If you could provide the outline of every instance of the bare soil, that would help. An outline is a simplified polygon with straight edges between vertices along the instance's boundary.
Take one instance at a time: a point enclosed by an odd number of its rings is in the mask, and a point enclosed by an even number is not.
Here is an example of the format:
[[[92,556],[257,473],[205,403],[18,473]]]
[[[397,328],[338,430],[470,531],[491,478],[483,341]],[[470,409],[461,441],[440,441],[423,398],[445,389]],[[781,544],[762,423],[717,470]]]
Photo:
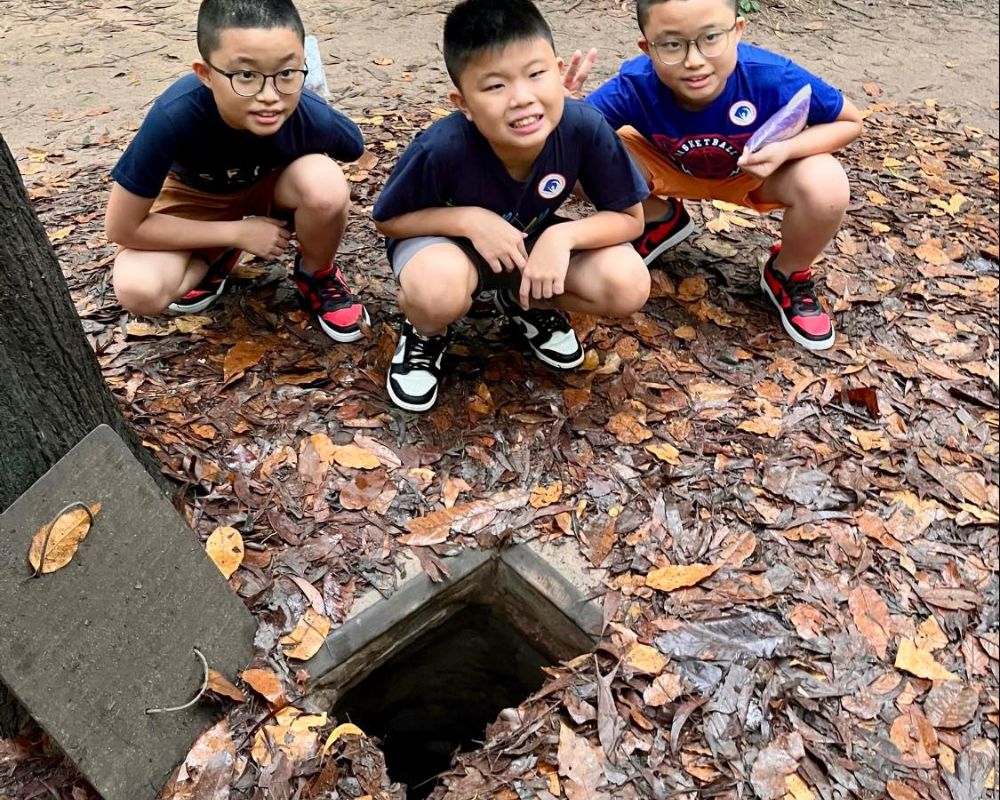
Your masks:
[[[155,97],[187,70],[196,53],[193,33],[197,1],[135,0],[89,0],[81,5],[61,0],[26,3],[0,2],[0,42],[4,64],[0,79],[4,100],[0,107],[0,131],[22,165],[30,156],[29,148],[62,152],[84,164],[103,161],[111,165]],[[860,108],[874,102],[936,100],[940,107],[953,109],[963,123],[995,133],[998,123],[998,0],[981,3],[836,0],[762,0],[763,10],[751,19],[748,41],[786,53],[844,90]],[[319,38],[334,104],[355,116],[427,103],[445,106],[448,82],[439,53],[440,26],[452,0],[413,0],[409,2],[364,2],[300,0],[299,6],[308,30]],[[624,0],[581,0],[560,3],[542,0],[540,4],[554,30],[561,53],[594,46],[601,51],[592,86],[612,73],[623,59],[637,53],[633,4]]]

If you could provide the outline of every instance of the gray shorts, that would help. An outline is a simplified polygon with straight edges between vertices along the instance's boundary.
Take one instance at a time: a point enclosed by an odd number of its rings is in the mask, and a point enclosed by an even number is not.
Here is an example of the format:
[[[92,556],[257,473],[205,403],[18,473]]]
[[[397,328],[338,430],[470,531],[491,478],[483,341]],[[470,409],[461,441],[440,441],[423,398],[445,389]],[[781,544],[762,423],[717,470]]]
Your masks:
[[[487,290],[507,288],[515,292],[519,290],[521,279],[520,271],[495,273],[475,248],[469,239],[438,236],[422,236],[397,241],[392,254],[392,267],[394,275],[398,281],[402,271],[413,257],[426,247],[439,244],[450,244],[456,246],[466,254],[477,270],[478,284],[474,294]],[[548,225],[525,238],[526,251],[530,253],[537,239],[550,226]],[[556,215],[550,224],[557,224],[568,220]]]

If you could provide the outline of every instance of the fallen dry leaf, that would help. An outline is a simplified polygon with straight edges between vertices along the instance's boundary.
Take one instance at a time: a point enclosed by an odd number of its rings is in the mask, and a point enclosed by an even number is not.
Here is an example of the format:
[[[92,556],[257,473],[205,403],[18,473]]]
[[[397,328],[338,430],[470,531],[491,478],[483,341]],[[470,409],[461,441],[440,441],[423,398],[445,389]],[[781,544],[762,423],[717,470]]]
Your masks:
[[[947,681],[934,684],[924,702],[924,709],[927,719],[936,728],[959,728],[969,723],[973,718],[979,706],[979,691],[958,681]]]
[[[547,486],[536,486],[531,489],[529,497],[529,502],[532,507],[537,508],[545,507],[559,501],[562,497],[563,485],[561,481],[557,481]]]
[[[272,670],[259,668],[251,668],[242,672],[240,676],[243,681],[274,706],[283,706],[287,703],[287,699],[283,684],[278,676]]]
[[[902,638],[896,655],[895,666],[918,677],[936,681],[956,681],[960,678],[937,662],[931,653],[917,648],[913,640],[909,638]]]
[[[381,467],[381,462],[377,456],[355,444],[342,445],[344,446],[333,445],[331,452],[333,460],[341,466],[356,469],[372,470]]]
[[[248,369],[259,363],[268,350],[263,343],[245,340],[241,340],[226,353],[223,364],[223,383],[227,384],[239,377]]]
[[[47,574],[65,567],[75,555],[81,543],[85,539],[91,528],[91,516],[96,517],[102,506],[99,502],[89,506],[89,515],[84,508],[74,508],[62,514],[54,522],[44,525],[34,536],[29,549],[28,560],[36,573]],[[44,555],[44,564],[40,564],[43,544],[45,548]]]
[[[220,526],[215,529],[209,537],[206,543],[206,552],[219,569],[225,578],[229,578],[242,563],[244,556],[244,543],[242,537],[238,531],[232,527]]]
[[[314,729],[323,727],[327,722],[327,714],[308,714],[295,707],[289,706],[275,713],[274,724],[263,725],[255,734],[251,755],[256,763],[263,767],[270,766],[273,748],[279,749],[294,762],[303,761],[315,755],[318,743],[318,734]]]
[[[221,673],[213,669],[209,669],[209,673],[208,690],[213,692],[218,695],[224,696],[239,702],[246,702],[246,695],[237,687],[232,683]]]
[[[312,607],[306,609],[305,613],[291,633],[278,640],[284,649],[285,657],[300,660],[308,660],[320,649],[329,633],[331,624],[329,619],[317,613]]]
[[[878,592],[866,585],[859,585],[852,589],[848,596],[849,607],[856,626],[865,638],[869,642],[880,659],[884,659],[890,639],[889,632],[891,628],[888,609]]]
[[[711,565],[697,564],[695,565],[670,565],[652,570],[646,575],[645,585],[660,591],[669,592],[679,588],[693,586],[715,573],[719,569],[719,565]]]
[[[623,657],[623,661],[635,671],[649,675],[656,676],[662,673],[667,663],[667,658],[653,647],[639,643],[636,643],[629,648]]]

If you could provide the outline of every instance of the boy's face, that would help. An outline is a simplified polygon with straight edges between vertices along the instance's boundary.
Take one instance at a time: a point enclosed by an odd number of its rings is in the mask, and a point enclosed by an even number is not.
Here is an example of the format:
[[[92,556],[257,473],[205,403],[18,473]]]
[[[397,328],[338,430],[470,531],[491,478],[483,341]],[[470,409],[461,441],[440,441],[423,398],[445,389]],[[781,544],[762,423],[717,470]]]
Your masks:
[[[564,107],[564,92],[560,75],[561,65],[548,41],[540,37],[509,44],[501,50],[484,52],[468,62],[460,77],[460,85],[449,94],[455,105],[477,128],[488,141],[502,161],[509,164],[522,164],[537,157],[550,134],[560,122]]]
[[[660,80],[670,89],[681,106],[693,110],[705,107],[720,96],[737,63],[737,46],[745,26],[745,20],[736,17],[731,0],[668,0],[650,7],[649,19],[638,42],[639,47],[649,56]],[[690,43],[698,40],[700,47]],[[711,54],[706,56],[701,47]]]
[[[271,75],[286,69],[303,69],[305,64],[304,47],[296,32],[290,28],[279,27],[270,29],[227,28],[220,31],[219,46],[209,57],[209,61],[197,60],[192,65],[194,71],[204,85],[211,90],[222,119],[232,128],[248,131],[259,136],[273,135],[294,111],[302,93],[284,94],[278,92],[271,77],[266,80],[263,87],[255,95],[247,97],[237,93],[230,78],[220,73],[237,73],[236,82],[252,86],[255,77],[252,72]]]

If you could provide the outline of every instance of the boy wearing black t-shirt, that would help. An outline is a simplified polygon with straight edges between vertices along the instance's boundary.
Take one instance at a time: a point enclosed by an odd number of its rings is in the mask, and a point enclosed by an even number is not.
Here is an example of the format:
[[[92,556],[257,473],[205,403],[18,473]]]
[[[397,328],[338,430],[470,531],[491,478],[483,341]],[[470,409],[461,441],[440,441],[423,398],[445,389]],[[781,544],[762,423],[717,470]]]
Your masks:
[[[444,58],[455,87],[450,96],[458,110],[419,135],[401,157],[373,210],[377,229],[388,237],[389,258],[400,285],[398,299],[406,318],[387,377],[387,392],[397,407],[424,412],[435,404],[449,325],[465,316],[477,292],[495,288],[498,308],[510,318],[540,361],[558,369],[575,369],[583,360],[583,351],[562,310],[572,310],[605,317],[626,317],[641,308],[649,295],[649,275],[643,261],[629,244],[643,229],[641,202],[649,192],[620,141],[598,112],[583,103],[566,99],[550,29],[530,0],[464,0],[449,13],[444,30]],[[562,220],[555,213],[578,182],[598,211],[582,220]]]
[[[108,238],[122,246],[113,269],[114,289],[124,309],[139,315],[156,315],[167,309],[185,314],[201,311],[217,299],[242,251],[277,259],[289,242],[291,221],[299,244],[293,277],[301,299],[329,337],[342,343],[358,339],[367,314],[333,262],[347,222],[350,190],[336,160],[353,161],[363,153],[363,140],[357,126],[305,87],[304,25],[291,0],[203,0],[198,13],[197,38],[201,58],[192,63],[193,74],[180,79],[155,101],[136,136],[111,173],[114,180],[105,217]]]

